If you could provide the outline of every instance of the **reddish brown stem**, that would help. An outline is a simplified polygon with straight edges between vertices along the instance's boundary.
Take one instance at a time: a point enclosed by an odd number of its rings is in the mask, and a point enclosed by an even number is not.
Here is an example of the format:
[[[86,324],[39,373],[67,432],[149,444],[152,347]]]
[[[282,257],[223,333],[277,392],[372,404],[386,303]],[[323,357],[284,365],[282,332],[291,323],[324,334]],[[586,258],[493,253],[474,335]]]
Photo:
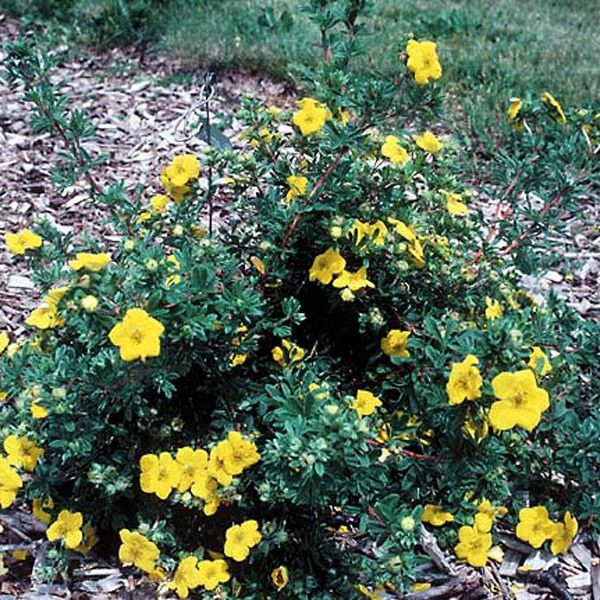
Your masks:
[[[316,194],[333,172],[339,163],[341,159],[348,150],[348,148],[344,148],[339,151],[334,160],[323,174],[317,181],[307,198],[308,203]],[[281,249],[284,250],[287,246],[291,237],[296,229],[301,219],[301,213],[296,213],[285,235],[281,245]]]

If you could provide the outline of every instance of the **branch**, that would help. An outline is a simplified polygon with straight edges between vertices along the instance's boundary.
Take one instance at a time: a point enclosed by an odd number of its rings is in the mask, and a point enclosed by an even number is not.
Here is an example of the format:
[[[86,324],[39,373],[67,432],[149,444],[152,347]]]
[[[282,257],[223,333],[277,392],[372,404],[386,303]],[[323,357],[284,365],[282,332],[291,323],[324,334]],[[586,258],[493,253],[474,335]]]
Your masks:
[[[338,153],[331,164],[323,174],[317,181],[307,198],[307,203],[315,196],[318,191],[324,184],[338,165],[341,159],[348,151],[348,147],[343,147]],[[296,213],[285,235],[281,245],[281,249],[284,250],[287,246],[291,237],[296,229],[301,219],[301,213]]]

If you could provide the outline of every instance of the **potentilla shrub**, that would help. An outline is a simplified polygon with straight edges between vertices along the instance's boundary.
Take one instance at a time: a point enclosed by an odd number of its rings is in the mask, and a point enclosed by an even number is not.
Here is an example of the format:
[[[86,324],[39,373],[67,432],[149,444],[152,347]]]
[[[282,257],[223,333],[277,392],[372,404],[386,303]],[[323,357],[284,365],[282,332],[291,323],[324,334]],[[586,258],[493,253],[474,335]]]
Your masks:
[[[236,597],[343,598],[420,587],[418,566],[428,558],[420,544],[425,526],[460,560],[478,568],[501,558],[498,530],[510,531],[536,549],[545,544],[554,554],[566,552],[583,524],[594,526],[600,458],[598,417],[590,410],[598,392],[592,373],[598,326],[579,317],[554,296],[542,302],[519,287],[519,270],[535,268],[538,249],[549,249],[546,234],[597,177],[593,164],[599,116],[565,109],[547,92],[541,101],[513,100],[507,110],[516,136],[491,169],[504,186],[486,193],[463,180],[466,152],[440,124],[444,73],[433,41],[409,40],[398,57],[398,76],[391,80],[353,69],[353,59],[359,55],[359,3],[316,3],[310,14],[322,30],[324,60],[317,72],[297,69],[307,91],[293,111],[246,99],[238,116],[246,124],[244,152],[209,148],[203,156],[176,155],[140,207],[116,184],[102,191],[93,178],[93,161],[74,140],[94,134],[51,102],[55,91],[45,78],[50,67],[25,44],[11,45],[6,66],[10,80],[29,84],[37,130],[64,131],[76,167],[66,171],[87,176],[94,202],[104,204],[120,241],[115,245],[87,236],[64,237],[44,222],[5,236],[8,251],[28,264],[44,299],[26,319],[30,337],[13,341],[1,333],[0,498],[1,507],[28,506],[48,527],[50,578],[75,552],[108,552],[181,597]],[[213,201],[233,195],[229,221],[211,232]],[[484,226],[481,203],[495,204],[495,221]],[[531,207],[527,193],[541,197],[542,207]]]

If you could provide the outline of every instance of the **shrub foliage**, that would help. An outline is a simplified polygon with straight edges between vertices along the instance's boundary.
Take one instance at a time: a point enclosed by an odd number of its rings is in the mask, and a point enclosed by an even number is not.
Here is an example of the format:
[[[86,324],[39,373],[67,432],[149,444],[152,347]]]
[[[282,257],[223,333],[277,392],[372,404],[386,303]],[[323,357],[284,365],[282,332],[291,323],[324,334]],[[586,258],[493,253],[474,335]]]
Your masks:
[[[593,485],[600,475],[599,420],[592,410],[598,387],[591,374],[598,326],[579,317],[555,296],[541,303],[519,288],[520,274],[543,267],[549,232],[560,228],[560,212],[573,209],[597,178],[593,165],[598,123],[589,112],[564,109],[550,94],[539,100],[512,101],[507,118],[515,125],[509,153],[490,160],[490,177],[504,184],[485,191],[464,180],[465,153],[439,123],[443,78],[434,43],[414,40],[398,45],[398,76],[389,78],[352,69],[361,49],[360,2],[313,1],[307,9],[322,33],[323,62],[317,70],[294,69],[306,95],[291,112],[247,98],[238,115],[245,125],[243,150],[209,147],[202,156],[177,155],[159,176],[163,190],[144,190],[141,199],[128,197],[119,182],[102,189],[93,174],[100,160],[84,150],[94,128],[49,81],[52,60],[25,42],[9,44],[5,69],[9,82],[25,84],[25,99],[33,104],[33,127],[61,136],[66,148],[56,180],[60,186],[85,176],[93,203],[105,207],[117,244],[85,234],[66,236],[44,221],[5,237],[10,252],[29,266],[45,300],[27,319],[32,335],[17,342],[2,336],[0,432],[5,451],[0,460],[0,501],[3,507],[32,501],[35,516],[50,523],[48,577],[64,566],[69,551],[118,550],[119,557],[185,597],[190,590],[200,598],[220,586],[223,597],[331,598],[367,594],[378,584],[405,591],[414,582],[425,559],[422,524],[435,528],[440,542],[475,567],[493,558],[500,528],[511,529],[535,547],[547,542],[555,553],[566,551],[581,524],[593,524],[600,503]],[[223,197],[232,198],[230,219],[213,228],[213,203]],[[481,205],[497,206],[493,223],[484,225]]]

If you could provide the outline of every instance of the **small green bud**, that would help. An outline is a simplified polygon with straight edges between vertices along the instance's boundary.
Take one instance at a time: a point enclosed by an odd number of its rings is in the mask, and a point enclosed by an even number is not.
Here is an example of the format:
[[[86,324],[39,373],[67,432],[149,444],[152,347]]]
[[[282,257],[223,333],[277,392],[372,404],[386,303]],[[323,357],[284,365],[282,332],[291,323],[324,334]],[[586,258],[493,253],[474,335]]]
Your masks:
[[[134,240],[128,239],[126,240],[125,240],[123,244],[123,248],[126,252],[130,252],[134,250],[135,244]]]
[[[151,259],[146,260],[145,265],[146,269],[149,271],[153,272],[157,270],[159,265],[158,263],[159,262],[154,259],[150,258]]]
[[[400,524],[402,530],[408,533],[414,531],[415,527],[416,527],[416,523],[413,517],[409,516],[407,516],[402,519]]]
[[[338,226],[332,226],[329,231],[330,235],[333,239],[337,239],[341,237],[342,235],[342,228]]]
[[[98,300],[95,296],[91,295],[87,295],[80,302],[81,306],[86,312],[91,313],[95,312],[98,306]]]
[[[51,392],[52,396],[57,399],[62,400],[66,398],[67,390],[63,387],[56,387],[58,388],[53,388]]]
[[[173,227],[171,232],[174,237],[180,237],[184,234],[184,230],[182,226],[178,224]]]

